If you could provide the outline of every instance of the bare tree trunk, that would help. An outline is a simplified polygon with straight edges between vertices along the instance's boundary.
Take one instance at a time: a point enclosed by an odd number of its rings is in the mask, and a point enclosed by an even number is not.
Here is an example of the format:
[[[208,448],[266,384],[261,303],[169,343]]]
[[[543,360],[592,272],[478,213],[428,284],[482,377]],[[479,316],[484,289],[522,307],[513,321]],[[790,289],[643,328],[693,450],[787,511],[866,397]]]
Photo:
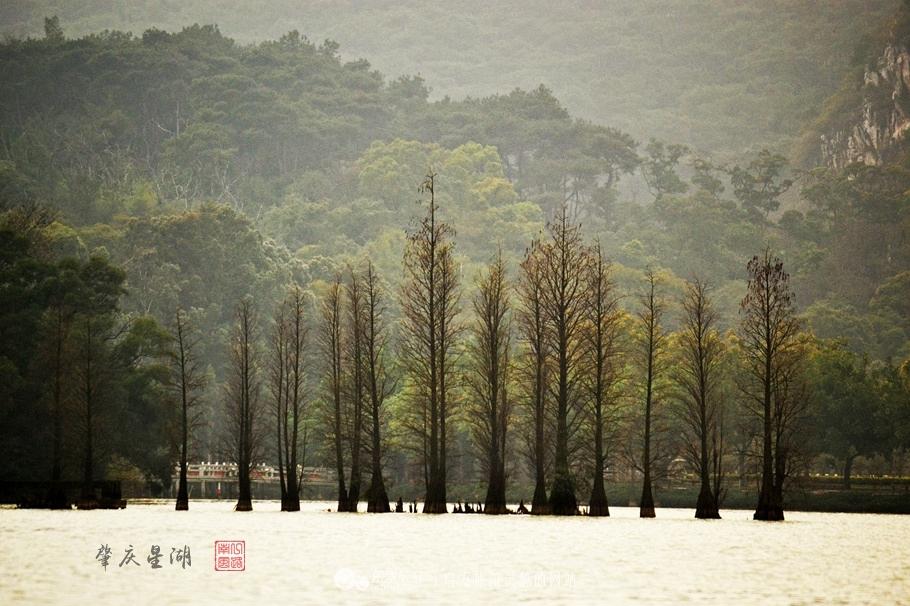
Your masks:
[[[179,311],[175,314],[175,337],[177,349],[176,354],[179,371],[179,377],[181,412],[181,434],[179,483],[175,509],[179,511],[188,510],[187,459],[189,424],[188,406],[187,373],[186,344],[184,330],[184,322]]]
[[[753,381],[744,387],[746,394],[760,406],[759,410],[762,420],[762,473],[760,494],[753,519],[775,521],[784,519],[782,497],[776,486],[775,475],[775,446],[773,435],[775,422],[774,381],[782,360],[793,346],[799,327],[795,314],[789,283],[789,277],[778,259],[772,259],[770,251],[766,250],[762,257],[754,256],[747,266],[749,277],[747,293],[741,304],[743,340],[748,367],[748,375]]]
[[[385,513],[390,511],[389,500],[383,479],[382,466],[381,425],[380,421],[381,409],[390,389],[385,372],[385,363],[386,335],[383,320],[384,306],[382,289],[372,263],[368,261],[366,272],[367,337],[365,346],[368,363],[368,379],[370,402],[370,413],[372,425],[371,436],[371,479],[368,512],[375,513]]]
[[[438,437],[439,441],[437,479],[432,513],[447,513],[447,482],[448,460],[447,454],[448,440],[448,420],[451,413],[451,405],[449,377],[455,373],[456,348],[456,339],[460,329],[455,320],[458,310],[457,272],[454,263],[452,243],[448,242],[440,249],[439,264],[439,295],[437,299],[439,307],[439,335],[438,342],[440,359],[438,366],[439,394],[439,432]]]
[[[365,320],[364,315],[364,294],[360,278],[354,270],[348,267],[349,281],[347,288],[347,297],[349,306],[350,338],[348,342],[349,349],[348,353],[351,376],[351,400],[352,428],[350,440],[351,454],[351,467],[346,510],[357,513],[360,495],[363,423],[364,381],[364,364],[363,345]]]
[[[682,394],[682,418],[690,447],[690,460],[700,479],[700,489],[697,501],[695,517],[701,519],[719,519],[719,497],[721,474],[722,442],[718,441],[720,416],[718,397],[719,368],[721,352],[721,342],[715,326],[716,315],[709,299],[706,284],[698,279],[687,283],[682,305],[684,312],[683,324],[679,339],[682,359],[677,366],[676,381]]]
[[[300,511],[300,476],[298,472],[298,450],[300,439],[300,428],[304,421],[304,403],[301,401],[305,370],[304,365],[304,351],[306,335],[304,320],[304,299],[300,287],[295,285],[289,297],[290,327],[289,333],[290,355],[288,375],[289,383],[288,395],[290,399],[290,421],[284,423],[284,445],[286,468],[286,511]],[[287,430],[290,424],[290,436]]]
[[[415,423],[413,429],[422,432],[419,438],[425,445],[423,461],[426,471],[426,491],[423,512],[428,513],[446,513],[446,421],[449,413],[447,377],[453,372],[455,339],[460,326],[454,321],[458,311],[458,288],[451,241],[452,229],[436,219],[435,188],[435,175],[429,174],[419,190],[430,195],[430,208],[418,229],[408,235],[408,243],[404,254],[405,282],[402,288],[403,332],[403,356],[414,387],[414,404],[423,425]]]
[[[655,510],[652,489],[652,421],[654,401],[654,380],[660,368],[659,361],[662,350],[664,336],[660,324],[664,307],[656,292],[657,276],[649,269],[646,274],[647,287],[641,298],[642,309],[639,314],[639,321],[642,333],[642,341],[646,373],[645,382],[645,401],[644,434],[642,463],[643,479],[642,495],[640,502],[640,518],[655,518]]]
[[[556,436],[553,483],[549,502],[552,515],[576,515],[578,510],[573,479],[569,465],[569,438],[574,429],[569,415],[577,416],[579,402],[578,385],[585,300],[585,283],[584,278],[589,261],[589,253],[582,243],[579,226],[569,224],[567,206],[563,205],[554,221],[547,226],[551,236],[543,248],[545,297],[550,348],[556,359],[555,403],[556,407]]]
[[[277,456],[282,511],[286,511],[288,495],[285,473],[285,464],[284,441],[286,425],[288,417],[288,334],[288,322],[286,306],[286,301],[281,301],[275,314],[269,363],[269,385],[272,398],[273,413],[276,421],[275,432],[275,444]]]
[[[505,443],[510,413],[507,386],[509,377],[510,317],[510,302],[501,252],[478,281],[478,293],[473,302],[474,322],[471,328],[472,340],[469,348],[470,372],[467,381],[473,399],[468,409],[476,445],[480,447],[482,459],[487,467],[488,482],[483,513],[492,514],[506,513]]]
[[[254,464],[259,443],[259,400],[260,396],[258,338],[258,319],[252,302],[248,297],[237,306],[236,321],[231,341],[231,376],[229,380],[227,398],[233,438],[234,459],[238,470],[238,500],[234,511],[252,511],[251,471]]]
[[[341,327],[342,283],[340,275],[336,275],[335,279],[330,286],[323,303],[323,319],[322,338],[323,350],[329,361],[328,376],[332,406],[332,422],[338,493],[338,501],[337,508],[339,512],[347,510],[348,496],[346,486],[344,468],[342,418],[342,356]]]
[[[607,418],[607,406],[618,378],[617,344],[619,316],[618,303],[610,273],[610,264],[604,257],[599,243],[592,252],[592,260],[587,278],[589,293],[589,302],[587,306],[588,324],[587,333],[589,366],[587,380],[593,416],[593,466],[592,491],[589,503],[589,516],[610,516],[604,482],[605,460],[604,429]]]
[[[521,307],[518,312],[519,325],[527,350],[523,367],[525,381],[528,386],[526,393],[531,421],[531,428],[528,434],[528,446],[535,483],[531,513],[535,515],[545,515],[550,513],[546,489],[547,423],[547,358],[548,348],[545,318],[542,247],[540,241],[533,241],[521,264],[522,276],[519,285]]]

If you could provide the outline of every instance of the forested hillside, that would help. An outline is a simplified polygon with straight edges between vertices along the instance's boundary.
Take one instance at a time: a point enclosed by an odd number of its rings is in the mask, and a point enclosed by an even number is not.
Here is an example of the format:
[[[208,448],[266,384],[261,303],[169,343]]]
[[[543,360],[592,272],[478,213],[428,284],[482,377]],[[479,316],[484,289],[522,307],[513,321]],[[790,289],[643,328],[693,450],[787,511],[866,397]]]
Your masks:
[[[58,15],[67,34],[77,36],[106,29],[140,32],[152,27],[173,31],[192,23],[217,23],[226,35],[244,43],[277,38],[293,28],[316,42],[328,38],[340,42],[342,56],[349,60],[364,57],[388,76],[421,74],[429,84],[434,97],[478,97],[546,84],[574,115],[617,127],[640,139],[651,137],[688,144],[729,160],[735,154],[770,146],[782,151],[819,112],[826,97],[836,91],[858,45],[866,46],[899,4],[898,0],[782,0],[755,2],[743,0],[560,2],[483,2],[321,0],[256,2],[215,2],[208,0],[173,2],[78,0],[66,3],[13,0],[0,7],[0,31],[14,35],[41,35],[44,16]]]
[[[855,309],[862,315],[849,314],[856,346],[884,357],[898,354],[906,340],[903,322],[881,334],[888,310],[874,294],[906,267],[900,169],[889,170],[892,180],[881,179],[878,167],[864,169],[875,199],[857,179],[803,180],[805,212],[778,213],[779,197],[791,185],[785,160],[769,154],[753,154],[723,168],[679,146],[638,142],[620,130],[573,119],[547,88],[473,100],[430,102],[423,81],[410,77],[388,80],[364,61],[344,62],[334,44],[314,45],[294,31],[275,41],[242,47],[211,27],[190,27],[175,35],[151,29],[139,37],[114,32],[67,40],[52,20],[45,39],[10,42],[0,47],[3,75],[0,104],[4,146],[0,183],[8,203],[41,202],[59,210],[81,245],[114,250],[145,225],[179,220],[165,215],[211,202],[227,205],[317,277],[328,278],[332,261],[370,251],[387,270],[395,269],[405,228],[418,211],[415,187],[430,166],[440,173],[441,211],[458,226],[461,253],[472,263],[484,263],[500,243],[511,257],[519,255],[546,218],[567,199],[592,236],[599,237],[609,255],[631,271],[658,264],[681,278],[697,273],[713,277],[732,322],[741,289],[742,262],[766,242],[787,253],[802,306],[819,312],[822,332],[833,337],[825,322],[849,321],[836,310]],[[152,274],[182,265],[179,257],[159,264],[153,244],[137,248],[128,240],[121,259],[147,263]],[[153,313],[167,307],[144,299],[138,309]],[[639,189],[633,197],[616,189],[623,181]],[[881,237],[862,237],[871,228]],[[182,305],[200,304],[184,297]]]
[[[413,446],[398,441],[416,422],[408,414],[407,348],[399,339],[409,316],[404,301],[416,234],[426,227],[428,172],[438,220],[446,223],[446,271],[465,289],[448,310],[455,325],[467,326],[486,265],[500,257],[508,280],[527,270],[529,256],[562,215],[586,244],[579,268],[595,257],[610,260],[609,281],[624,331],[640,312],[643,283],[656,279],[666,300],[666,331],[680,329],[686,280],[707,280],[725,342],[736,352],[749,260],[767,250],[785,265],[804,335],[808,374],[830,397],[812,411],[812,447],[844,464],[859,455],[888,458],[907,446],[908,416],[902,407],[910,352],[910,212],[908,163],[797,171],[777,152],[756,148],[763,143],[779,148],[804,122],[841,74],[838,41],[858,4],[844,2],[818,14],[834,21],[823,53],[812,29],[799,32],[807,64],[777,53],[794,52],[794,41],[755,48],[768,72],[733,61],[719,89],[693,88],[708,97],[678,121],[685,77],[654,106],[616,86],[603,99],[620,104],[597,122],[579,119],[549,87],[536,85],[478,98],[431,98],[435,81],[410,75],[389,78],[333,42],[312,43],[297,30],[257,43],[237,43],[214,26],[189,26],[172,33],[153,28],[134,35],[112,31],[69,38],[66,19],[47,18],[41,36],[0,44],[0,196],[4,312],[0,329],[4,445],[26,472],[52,466],[28,449],[37,440],[79,441],[80,435],[47,435],[68,414],[84,428],[102,417],[104,428],[125,427],[157,446],[146,449],[108,439],[93,459],[167,477],[173,463],[172,423],[161,417],[173,392],[168,373],[168,335],[179,309],[199,332],[195,348],[207,379],[198,453],[222,453],[223,403],[232,399],[238,302],[254,300],[262,318],[260,339],[270,339],[271,316],[293,284],[304,288],[310,325],[325,324],[325,292],[344,292],[367,259],[385,284],[390,351],[405,351],[390,367],[388,422],[397,471],[413,463]],[[312,345],[309,371],[314,405],[328,401],[321,349]],[[470,430],[461,424],[453,436],[463,481],[471,480]],[[792,96],[773,94],[778,62],[803,75],[784,86]],[[728,44],[748,46],[749,37],[726,12]],[[328,461],[330,432],[318,432],[315,460]],[[72,397],[49,388],[70,380],[84,381]],[[641,61],[636,70],[638,81],[661,82]],[[630,379],[620,400],[634,401],[641,385]],[[679,139],[707,146],[727,161],[680,144]],[[871,4],[861,14],[870,20],[891,4]],[[861,414],[852,408],[860,391],[869,397]],[[780,208],[785,194],[798,198],[797,209]],[[446,369],[462,371],[463,359],[456,355]],[[433,19],[421,24],[422,35],[433,36]],[[330,413],[310,419],[323,429]],[[35,402],[45,423],[35,427]],[[678,62],[686,53],[659,53]],[[633,417],[624,435],[637,435]],[[626,19],[644,18],[627,6]],[[679,7],[677,18],[699,13]]]

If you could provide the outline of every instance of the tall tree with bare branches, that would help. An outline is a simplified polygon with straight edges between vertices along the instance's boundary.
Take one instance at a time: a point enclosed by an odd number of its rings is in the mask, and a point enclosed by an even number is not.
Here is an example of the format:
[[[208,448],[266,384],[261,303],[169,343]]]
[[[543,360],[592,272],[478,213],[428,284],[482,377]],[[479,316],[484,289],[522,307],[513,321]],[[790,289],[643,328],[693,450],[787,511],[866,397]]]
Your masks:
[[[797,335],[795,346],[787,348],[778,363],[773,386],[773,407],[772,442],[774,449],[774,478],[772,486],[772,502],[783,505],[785,484],[794,472],[804,466],[811,455],[806,446],[806,440],[801,439],[812,395],[805,371],[808,356],[807,352],[808,346],[805,335]]]
[[[171,362],[169,386],[179,399],[180,415],[179,477],[176,510],[188,510],[188,494],[187,475],[189,440],[200,419],[199,405],[208,379],[198,355],[200,336],[189,320],[185,311],[178,308],[174,315],[171,335],[172,345],[168,353]]]
[[[548,342],[546,328],[546,312],[544,304],[544,291],[542,255],[543,251],[541,243],[535,240],[528,249],[521,264],[521,274],[518,283],[518,304],[516,316],[520,338],[524,346],[522,357],[518,366],[522,381],[523,400],[527,413],[523,415],[526,419],[525,440],[528,458],[534,475],[535,483],[531,514],[548,514],[549,510],[546,487],[546,476],[550,439],[548,369]]]
[[[615,420],[616,392],[620,377],[621,364],[619,358],[619,332],[621,315],[618,304],[618,296],[612,278],[610,262],[606,259],[598,242],[593,249],[587,277],[588,290],[587,319],[588,324],[585,333],[587,341],[587,368],[585,380],[589,395],[591,422],[593,429],[593,469],[592,492],[589,504],[589,516],[610,516],[604,482],[605,461],[606,457],[605,436],[611,430],[605,425]]]
[[[287,381],[288,343],[287,332],[288,328],[287,311],[283,300],[277,308],[274,320],[267,360],[268,374],[268,386],[271,398],[271,411],[276,421],[275,445],[278,457],[278,464],[279,480],[282,510],[286,508],[288,498],[283,447],[283,437],[284,431],[283,424],[287,419],[288,400],[287,393],[289,385]]]
[[[684,443],[688,460],[700,478],[700,489],[697,501],[695,518],[704,519],[720,519],[719,504],[722,477],[723,439],[723,409],[721,399],[721,368],[723,352],[723,342],[717,330],[717,314],[709,295],[709,288],[705,282],[697,278],[687,283],[682,302],[683,315],[681,330],[678,339],[680,360],[674,367],[674,381],[679,390],[680,414],[686,439]]]
[[[663,356],[665,349],[665,335],[662,325],[662,320],[665,309],[665,304],[659,290],[659,279],[650,268],[645,275],[645,288],[639,297],[641,309],[638,314],[638,335],[640,362],[645,373],[643,385],[644,391],[644,416],[642,462],[643,482],[642,494],[640,502],[640,517],[646,518],[655,517],[655,510],[652,489],[652,434],[655,400],[655,380],[663,369]]]
[[[404,255],[405,280],[402,288],[401,301],[403,322],[402,355],[408,372],[414,406],[423,422],[411,424],[420,431],[419,440],[424,444],[423,453],[426,489],[423,513],[446,513],[447,439],[447,420],[453,412],[451,394],[459,326],[457,319],[459,308],[458,272],[455,266],[453,246],[454,229],[438,219],[435,193],[436,175],[430,173],[419,187],[420,192],[429,195],[429,210],[416,229],[409,234]]]
[[[276,311],[274,322],[269,363],[269,385],[272,398],[272,411],[276,421],[276,443],[282,500],[282,511],[300,511],[299,490],[301,473],[296,469],[305,445],[300,443],[305,440],[305,404],[303,393],[306,371],[305,343],[307,334],[305,319],[305,297],[300,287],[296,284],[289,292]]]
[[[793,377],[788,376],[787,370],[794,356],[799,326],[789,282],[789,274],[785,271],[781,260],[773,256],[767,248],[762,255],[753,257],[747,265],[748,276],[747,293],[741,303],[741,333],[747,373],[741,387],[762,420],[762,475],[760,492],[754,518],[758,520],[783,520],[782,479],[779,475],[783,471],[785,455],[779,449],[784,445],[776,442],[776,426],[783,426],[783,414],[787,407],[784,398],[795,397]]]
[[[585,278],[591,255],[582,240],[580,226],[569,222],[567,206],[563,205],[546,228],[549,236],[542,246],[542,270],[543,296],[547,333],[548,347],[553,356],[555,377],[551,388],[556,416],[556,427],[553,483],[550,495],[550,513],[554,515],[574,515],[578,513],[574,483],[570,467],[570,440],[581,417],[583,400],[580,382],[583,372],[585,307],[587,303]]]
[[[371,479],[369,492],[368,513],[383,513],[391,511],[383,477],[381,423],[385,401],[394,388],[388,374],[386,357],[388,345],[388,335],[384,317],[385,313],[385,292],[371,260],[367,262],[366,271],[363,279],[366,310],[366,329],[364,342],[365,356],[367,361],[366,378],[369,395],[370,431]]]
[[[474,318],[469,330],[471,337],[468,348],[469,372],[467,381],[470,391],[469,415],[476,444],[480,450],[480,458],[487,471],[488,481],[484,514],[506,514],[506,477],[505,466],[507,433],[511,409],[509,393],[511,330],[511,305],[504,264],[501,253],[478,278],[476,295],[473,301]]]
[[[322,322],[320,328],[319,340],[324,362],[325,384],[327,392],[327,419],[333,441],[338,489],[338,511],[347,511],[348,498],[345,479],[344,441],[344,422],[342,392],[343,373],[342,354],[343,349],[342,336],[343,308],[343,277],[339,272],[328,287],[322,301]]]
[[[363,285],[360,275],[349,265],[347,269],[348,279],[345,288],[347,302],[346,315],[348,330],[344,350],[348,375],[346,384],[349,403],[348,412],[350,459],[351,464],[346,511],[356,512],[360,498],[361,468],[363,453],[365,382],[366,361],[364,344],[367,321],[365,315],[367,310]]]
[[[248,296],[239,303],[235,312],[235,322],[230,341],[230,363],[226,392],[226,400],[230,453],[237,467],[238,479],[238,500],[235,511],[252,511],[251,472],[257,461],[262,438],[260,358],[259,335],[259,318],[253,302]]]

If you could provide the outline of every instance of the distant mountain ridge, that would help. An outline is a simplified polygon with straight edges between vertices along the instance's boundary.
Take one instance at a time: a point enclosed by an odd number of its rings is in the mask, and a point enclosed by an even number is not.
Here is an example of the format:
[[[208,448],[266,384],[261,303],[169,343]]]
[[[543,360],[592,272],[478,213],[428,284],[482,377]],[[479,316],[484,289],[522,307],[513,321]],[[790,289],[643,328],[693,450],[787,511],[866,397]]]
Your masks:
[[[900,6],[899,0],[667,0],[659,1],[619,0],[548,2],[544,0],[504,1],[463,0],[457,3],[434,0],[186,0],[178,3],[161,0],[67,0],[9,0],[0,5],[0,34],[41,36],[44,17],[57,14],[66,36],[75,37],[105,29],[128,30],[139,36],[147,27],[175,31],[191,23],[217,24],[224,34],[244,43],[275,39],[295,28],[314,42],[329,38],[338,42],[346,60],[364,57],[384,75],[421,74],[434,97],[480,97],[546,85],[573,115],[618,128],[645,142],[651,136],[692,146],[727,161],[767,146],[785,152],[808,123],[821,113],[824,100],[836,92],[858,43],[881,28]]]

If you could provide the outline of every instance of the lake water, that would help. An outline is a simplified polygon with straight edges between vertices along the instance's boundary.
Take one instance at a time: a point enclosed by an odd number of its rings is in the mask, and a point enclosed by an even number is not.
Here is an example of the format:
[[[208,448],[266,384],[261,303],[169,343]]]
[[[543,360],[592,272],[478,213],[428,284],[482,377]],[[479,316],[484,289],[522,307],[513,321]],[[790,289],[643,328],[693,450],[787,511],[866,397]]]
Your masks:
[[[232,512],[232,502],[191,502],[190,512],[173,512],[173,503],[135,504],[122,511],[82,511],[0,510],[0,604],[142,604],[394,603],[417,604],[557,603],[664,604],[910,604],[910,517],[788,512],[787,523],[753,522],[748,511],[722,511],[722,521],[694,521],[692,510],[659,509],[655,520],[640,520],[636,509],[611,507],[611,519],[515,516],[386,514],[382,515],[327,513],[331,503],[305,503],[303,513],[281,513],[276,502],[256,502],[252,513]],[[215,540],[245,540],[245,571],[215,572],[214,547]],[[190,547],[190,567],[170,563],[172,548]],[[152,545],[160,545],[162,569],[152,569],[147,560]],[[95,557],[103,543],[112,549],[106,571]],[[131,544],[140,566],[118,564]]]

